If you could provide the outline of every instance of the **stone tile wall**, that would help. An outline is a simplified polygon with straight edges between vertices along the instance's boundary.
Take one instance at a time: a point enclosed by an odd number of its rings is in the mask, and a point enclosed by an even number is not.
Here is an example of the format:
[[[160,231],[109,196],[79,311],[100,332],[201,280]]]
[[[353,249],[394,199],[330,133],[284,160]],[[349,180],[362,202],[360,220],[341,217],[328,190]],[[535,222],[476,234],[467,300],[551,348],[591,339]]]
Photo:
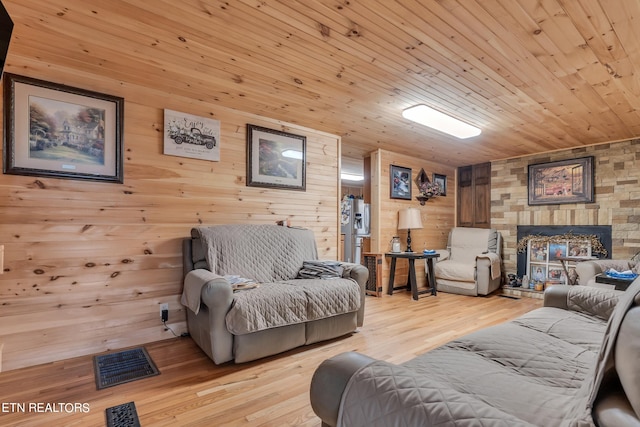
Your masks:
[[[613,242],[612,259],[629,259],[640,250],[640,138],[621,142],[603,144],[492,162],[491,201],[491,225],[502,233],[504,239],[503,256],[505,273],[515,273],[516,267],[517,225],[612,225],[612,234]],[[539,163],[577,158],[594,155],[595,175],[595,203],[586,203],[532,206],[528,205],[527,183],[528,165]]]

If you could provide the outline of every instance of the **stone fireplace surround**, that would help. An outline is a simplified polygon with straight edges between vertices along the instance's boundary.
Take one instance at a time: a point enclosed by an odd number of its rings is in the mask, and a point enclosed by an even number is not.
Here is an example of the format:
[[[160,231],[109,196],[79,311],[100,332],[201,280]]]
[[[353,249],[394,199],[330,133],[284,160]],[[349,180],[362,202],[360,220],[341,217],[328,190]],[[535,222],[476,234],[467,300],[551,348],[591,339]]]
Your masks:
[[[491,227],[495,228],[503,234],[505,245],[503,253],[504,272],[516,274],[517,270],[516,234],[518,225],[612,225],[612,250],[609,255],[615,259],[631,259],[640,249],[640,209],[638,197],[638,190],[640,183],[640,139],[631,139],[624,141],[600,144],[500,160],[491,161]],[[582,157],[595,155],[595,203],[581,203],[557,205],[535,206],[528,205],[528,165]]]
[[[574,225],[565,226],[545,225],[540,225],[530,226],[517,226],[517,242],[519,242],[525,237],[531,235],[537,235],[546,237],[571,233],[575,235],[594,235],[598,237],[602,245],[606,251],[606,256],[599,254],[592,254],[601,258],[611,258],[612,248],[612,227],[608,225],[604,226]],[[526,274],[527,260],[527,252],[517,254],[517,276],[521,277]]]

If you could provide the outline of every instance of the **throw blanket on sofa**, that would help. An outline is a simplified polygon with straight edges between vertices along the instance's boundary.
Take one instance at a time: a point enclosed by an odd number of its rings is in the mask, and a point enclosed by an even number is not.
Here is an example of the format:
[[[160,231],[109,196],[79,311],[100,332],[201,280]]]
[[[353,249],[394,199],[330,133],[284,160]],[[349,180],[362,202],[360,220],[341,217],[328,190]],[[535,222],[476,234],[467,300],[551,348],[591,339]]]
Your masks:
[[[292,279],[296,277],[304,261],[318,258],[314,235],[311,230],[284,227],[275,225],[254,225],[243,224],[205,227],[199,227],[192,229],[192,237],[201,239],[208,270],[219,275],[238,275],[264,283]]]
[[[228,330],[235,335],[241,335],[271,328],[321,319],[359,310],[360,304],[360,289],[358,283],[351,279],[336,278],[331,280],[315,279],[299,279],[263,284],[258,288],[240,292],[234,294],[234,302],[225,319]]]
[[[343,276],[344,269],[339,261],[333,261],[310,260],[312,261],[304,261],[303,267],[298,274],[298,278],[310,279],[315,278],[327,279],[334,278],[338,278]]]
[[[451,342],[401,366],[378,360],[359,371],[353,378],[346,391],[340,427],[401,425],[406,426],[556,426],[569,425],[564,418],[577,402],[582,408],[586,407],[586,397],[579,387],[595,363],[597,344],[590,351],[583,346],[562,342],[540,344],[538,331],[512,323],[492,327]],[[546,408],[540,412],[541,404]]]
[[[181,299],[181,304],[187,307],[195,314],[199,314],[201,299],[201,293],[203,285],[207,283],[208,280],[214,280],[221,281],[226,284],[227,282],[224,277],[210,273],[208,270],[200,269],[192,270],[185,276],[184,287]]]
[[[477,256],[477,258],[485,258],[489,259],[490,263],[490,267],[491,279],[494,280],[501,276],[501,265],[500,267],[501,261],[500,256],[495,253],[489,252],[488,253]]]

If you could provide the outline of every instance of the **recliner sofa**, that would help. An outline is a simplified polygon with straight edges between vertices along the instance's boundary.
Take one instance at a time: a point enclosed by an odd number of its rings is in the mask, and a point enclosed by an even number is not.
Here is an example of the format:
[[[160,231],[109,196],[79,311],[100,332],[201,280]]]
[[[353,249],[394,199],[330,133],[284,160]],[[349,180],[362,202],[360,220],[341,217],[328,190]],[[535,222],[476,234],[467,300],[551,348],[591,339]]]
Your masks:
[[[545,290],[543,307],[532,311],[510,322],[484,329],[452,341],[400,365],[374,359],[355,352],[342,353],[324,361],[316,370],[311,382],[311,405],[325,426],[356,427],[481,426],[628,427],[640,425],[640,279],[636,279],[626,292],[582,286],[557,285]]]
[[[365,286],[369,271],[363,266],[347,263],[332,263],[341,277],[323,278],[309,278],[309,273],[300,274],[307,261],[318,261],[316,241],[311,230],[272,225],[237,224],[195,228],[191,230],[192,237],[183,241],[184,287],[182,302],[186,307],[189,334],[203,351],[217,364],[232,361],[242,363],[278,353],[303,345],[334,338],[351,333],[364,323]],[[231,281],[233,276],[260,283],[257,287],[234,291]]]

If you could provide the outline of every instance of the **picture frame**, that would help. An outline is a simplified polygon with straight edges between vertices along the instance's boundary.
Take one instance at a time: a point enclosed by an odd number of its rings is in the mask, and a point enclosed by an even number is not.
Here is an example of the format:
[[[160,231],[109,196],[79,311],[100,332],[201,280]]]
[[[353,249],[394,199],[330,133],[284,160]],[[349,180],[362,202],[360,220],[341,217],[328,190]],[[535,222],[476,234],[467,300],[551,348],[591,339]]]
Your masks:
[[[594,156],[528,165],[528,205],[564,204],[575,203],[594,203]]]
[[[411,200],[412,188],[412,169],[395,165],[390,165],[390,199],[396,199]]]
[[[439,186],[440,190],[440,196],[446,196],[447,194],[447,179],[446,175],[444,175],[433,173],[433,182]]]
[[[118,183],[123,183],[123,134],[124,98],[17,75],[6,73],[3,75],[4,107],[3,170],[5,174],[23,175]]]
[[[164,109],[164,136],[163,141],[164,147],[164,154],[182,157],[213,161],[220,161],[220,121],[208,118],[175,111],[168,109]]]
[[[247,186],[306,191],[306,136],[303,136],[250,124],[247,124]]]

